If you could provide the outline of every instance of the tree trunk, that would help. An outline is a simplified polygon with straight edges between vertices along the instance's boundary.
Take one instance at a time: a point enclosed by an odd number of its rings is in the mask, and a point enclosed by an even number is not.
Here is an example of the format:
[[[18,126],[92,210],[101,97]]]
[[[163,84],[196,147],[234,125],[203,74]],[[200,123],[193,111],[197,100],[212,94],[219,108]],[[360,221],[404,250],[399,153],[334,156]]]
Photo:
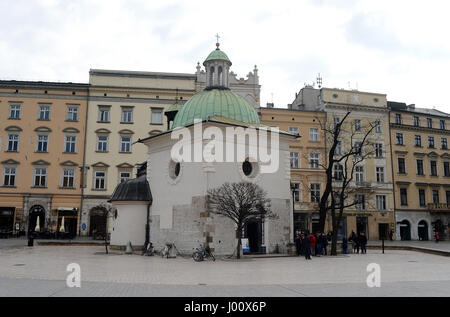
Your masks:
[[[336,221],[335,210],[333,210],[331,211],[332,221],[332,241],[331,254],[332,256],[336,256],[337,254],[337,236],[338,230]]]
[[[236,236],[238,240],[237,247],[236,251],[237,259],[240,259],[241,247],[242,230],[241,228],[238,228],[236,232]]]

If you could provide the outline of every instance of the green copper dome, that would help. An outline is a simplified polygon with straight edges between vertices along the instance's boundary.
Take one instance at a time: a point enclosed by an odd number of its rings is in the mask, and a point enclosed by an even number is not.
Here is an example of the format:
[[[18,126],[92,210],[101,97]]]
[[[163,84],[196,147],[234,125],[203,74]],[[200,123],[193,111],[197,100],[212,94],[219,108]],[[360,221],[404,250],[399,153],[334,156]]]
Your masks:
[[[207,120],[216,117],[220,117],[249,124],[260,124],[260,119],[255,109],[242,97],[234,93],[227,89],[213,89],[211,90],[205,90],[196,94],[187,101],[175,117],[172,128],[175,128],[193,124],[195,119]]]
[[[230,62],[231,65],[231,62],[226,54],[218,48],[216,49],[210,53],[204,62],[204,63],[211,60],[224,60]]]

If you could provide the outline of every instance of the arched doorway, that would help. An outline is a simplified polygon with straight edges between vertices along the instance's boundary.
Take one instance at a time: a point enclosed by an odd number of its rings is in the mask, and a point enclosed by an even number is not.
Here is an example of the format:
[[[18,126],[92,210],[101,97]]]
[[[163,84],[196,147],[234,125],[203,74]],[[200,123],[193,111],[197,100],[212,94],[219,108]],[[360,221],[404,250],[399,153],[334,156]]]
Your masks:
[[[426,221],[425,220],[421,220],[418,224],[418,236],[419,240],[426,241],[428,240],[428,225]]]
[[[411,240],[411,229],[410,222],[407,220],[402,220],[404,221],[400,222],[400,234],[401,240]]]
[[[105,236],[107,232],[107,212],[104,207],[95,207],[90,211],[89,234],[95,239],[104,239]]]
[[[32,232],[35,231],[36,226],[38,217],[39,217],[39,223],[40,231],[44,231],[43,230],[45,226],[45,208],[39,205],[35,205],[30,208],[29,213],[28,232]]]

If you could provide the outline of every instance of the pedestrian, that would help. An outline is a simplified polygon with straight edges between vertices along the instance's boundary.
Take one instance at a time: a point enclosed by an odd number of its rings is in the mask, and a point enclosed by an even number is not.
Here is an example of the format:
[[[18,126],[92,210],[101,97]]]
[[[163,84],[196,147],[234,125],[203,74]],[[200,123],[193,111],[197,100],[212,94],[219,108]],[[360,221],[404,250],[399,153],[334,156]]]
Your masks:
[[[344,235],[342,242],[342,244],[343,254],[347,254],[348,252],[347,253],[348,249],[347,251],[348,246],[346,237]]]
[[[322,234],[322,246],[324,251],[324,255],[328,255],[327,254],[328,239],[327,236],[324,234]]]
[[[366,247],[367,241],[367,237],[366,237],[364,232],[361,232],[361,233],[359,237],[359,243],[361,248],[361,252],[362,254],[366,254]]]
[[[311,260],[311,244],[310,237],[307,235],[305,235],[303,240],[302,243],[304,254],[306,260]]]
[[[438,233],[436,230],[435,235],[435,239],[437,244],[438,243],[440,239],[439,231]]]
[[[315,255],[317,256],[321,256],[322,250],[322,244],[321,233],[316,233],[316,251]]]
[[[310,243],[311,255],[315,256],[316,244],[316,239],[312,233],[309,235]]]
[[[300,256],[301,243],[301,239],[300,234],[298,234],[295,240],[295,243],[297,256]]]
[[[393,230],[391,229],[389,233],[390,242],[391,241],[393,241]]]

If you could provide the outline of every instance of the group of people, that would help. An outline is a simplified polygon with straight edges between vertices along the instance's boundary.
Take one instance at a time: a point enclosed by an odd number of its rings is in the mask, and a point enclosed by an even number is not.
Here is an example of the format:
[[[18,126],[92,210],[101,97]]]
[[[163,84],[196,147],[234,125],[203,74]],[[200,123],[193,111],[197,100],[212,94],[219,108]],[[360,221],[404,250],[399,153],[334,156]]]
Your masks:
[[[297,253],[297,255],[301,256],[305,256],[305,259],[311,260],[311,256],[316,256],[327,255],[327,249],[328,245],[331,240],[331,232],[326,235],[322,233],[310,234],[306,233],[302,233],[298,235],[295,241]]]
[[[361,249],[361,254],[366,254],[367,237],[366,237],[364,232],[359,233],[357,236],[353,230],[350,236],[347,241],[346,237],[343,238],[342,245],[343,253],[346,254],[350,253],[350,251],[348,248],[348,242],[351,242],[352,246],[353,253],[355,253],[359,254],[359,253]]]

